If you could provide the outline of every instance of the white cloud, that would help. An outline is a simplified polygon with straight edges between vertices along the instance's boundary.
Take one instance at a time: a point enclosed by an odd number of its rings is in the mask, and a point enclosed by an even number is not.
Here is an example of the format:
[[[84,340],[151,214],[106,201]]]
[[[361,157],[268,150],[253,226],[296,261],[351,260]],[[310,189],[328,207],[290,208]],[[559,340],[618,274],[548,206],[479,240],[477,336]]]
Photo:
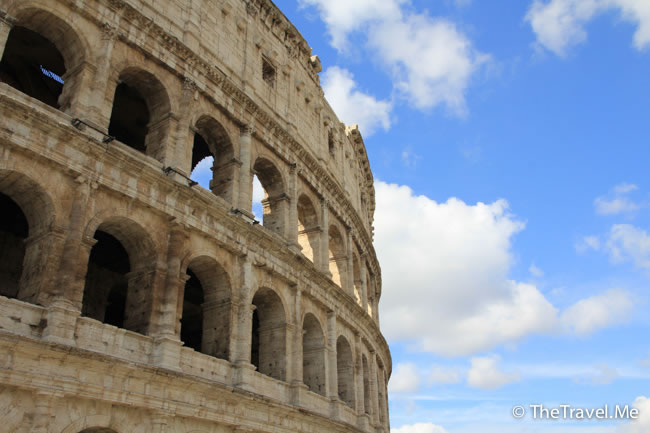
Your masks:
[[[530,24],[536,35],[538,44],[560,56],[565,56],[570,48],[583,42],[588,38],[584,26],[597,15],[610,10],[615,10],[621,13],[622,18],[633,23],[637,26],[634,38],[635,47],[640,50],[650,46],[650,3],[646,0],[552,0],[548,2],[540,0],[534,0],[525,18]]]
[[[465,93],[472,77],[490,58],[476,50],[470,40],[449,20],[431,17],[425,13],[416,13],[404,8],[411,2],[399,0],[376,1],[366,0],[351,1],[343,0],[301,0],[301,5],[308,5],[316,7],[332,38],[332,46],[344,52],[348,47],[348,35],[354,32],[363,32],[367,39],[359,45],[370,52],[369,57],[377,59],[393,75],[396,90],[418,109],[427,109],[442,105],[459,115],[465,113]]]
[[[650,431],[650,398],[643,396],[639,396],[632,405],[639,411],[639,418],[627,424],[620,427],[616,432],[623,433],[646,433]]]
[[[454,112],[460,114],[465,112],[465,92],[472,76],[489,57],[476,51],[468,38],[450,21],[421,14],[414,14],[398,19],[385,21],[379,26],[371,27],[369,34],[369,44],[378,54],[383,63],[393,71],[397,89],[418,109],[427,109],[440,105],[444,105]]]
[[[544,276],[544,272],[538,267],[534,264],[531,264],[529,268],[529,272],[532,273],[530,274],[537,278],[540,278]]]
[[[391,427],[391,433],[449,433],[444,428],[430,423],[418,423],[411,425],[406,425],[396,429]]]
[[[561,321],[567,331],[579,335],[588,335],[598,330],[624,321],[629,315],[634,308],[634,303],[630,294],[624,290],[616,289],[612,289],[602,294],[593,296],[579,301],[564,311],[561,316]]]
[[[580,375],[573,379],[575,382],[580,384],[595,385],[607,385],[611,384],[614,380],[620,377],[620,376],[617,370],[605,364],[603,364],[596,367],[595,370],[587,374]]]
[[[629,193],[638,189],[637,185],[629,184],[620,184],[613,188],[612,192],[607,196],[601,196],[596,198],[594,202],[596,213],[602,215],[611,215],[634,212],[640,209],[641,206],[637,203],[633,202],[628,196]]]
[[[488,204],[469,205],[453,197],[442,204],[423,196],[414,196],[411,188],[379,182],[375,183],[377,198],[375,225],[376,247],[383,271],[383,293],[380,305],[384,332],[388,339],[416,342],[419,349],[447,356],[467,355],[488,350],[500,344],[515,342],[533,333],[589,332],[617,322],[624,306],[623,293],[614,292],[570,308],[561,321],[557,310],[534,285],[510,280],[508,276],[512,263],[511,238],[524,228],[524,224],[508,212],[507,201],[501,200]],[[612,311],[605,314],[597,314],[599,302],[611,299],[619,302]],[[575,312],[583,310],[591,315],[586,319],[578,317]]]
[[[416,167],[419,160],[423,159],[421,156],[414,152],[409,148],[403,151],[401,155],[402,162],[405,167],[412,169]]]
[[[395,366],[389,382],[389,392],[413,392],[417,391],[420,385],[420,378],[416,365],[411,363],[400,363]]]
[[[586,236],[581,240],[575,244],[575,248],[579,253],[583,253],[589,250],[593,250],[598,251],[601,247],[601,243],[598,236],[589,235],[591,236]]]
[[[444,366],[434,365],[431,369],[430,373],[428,377],[428,383],[432,385],[436,385],[455,384],[460,383],[461,379],[460,374],[458,368]]]
[[[259,180],[256,174],[253,178],[252,204],[252,211],[256,219],[263,225],[263,207],[261,203],[265,196],[265,191]]]
[[[380,1],[372,0],[298,0],[301,6],[315,6],[319,12],[321,18],[326,25],[332,39],[331,43],[333,47],[342,51],[348,48],[348,34],[366,27],[369,23],[387,20],[393,17],[401,17],[401,6],[406,0],[384,0]]]
[[[380,101],[369,95],[357,90],[353,75],[347,70],[336,67],[329,67],[323,75],[323,90],[328,101],[341,120],[348,124],[358,124],[361,131],[367,138],[380,127],[385,130],[390,129],[390,119],[391,103],[387,101]]]
[[[520,380],[520,374],[517,372],[505,372],[501,370],[499,365],[500,359],[497,355],[490,357],[477,357],[471,359],[471,367],[468,373],[467,381],[469,386],[481,389],[496,389]]]
[[[631,261],[638,267],[646,270],[650,270],[650,235],[644,230],[629,224],[614,224],[611,229],[607,239],[606,248],[613,263],[617,263]]]

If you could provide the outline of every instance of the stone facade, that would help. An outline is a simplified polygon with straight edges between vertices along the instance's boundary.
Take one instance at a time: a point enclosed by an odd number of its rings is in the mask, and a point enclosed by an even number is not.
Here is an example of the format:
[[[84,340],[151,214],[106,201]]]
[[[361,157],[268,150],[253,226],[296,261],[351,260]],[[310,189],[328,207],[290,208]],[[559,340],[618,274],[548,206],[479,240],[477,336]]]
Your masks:
[[[319,82],[320,62],[299,33],[270,0],[0,0],[0,325],[0,415],[2,432],[47,433],[389,432],[386,385],[391,369],[390,353],[379,329],[380,268],[372,245],[373,181],[359,129],[341,124],[324,98]],[[214,158],[210,192],[188,180],[194,166],[208,155]],[[253,175],[257,176],[265,190],[263,225],[257,224],[251,211]]]

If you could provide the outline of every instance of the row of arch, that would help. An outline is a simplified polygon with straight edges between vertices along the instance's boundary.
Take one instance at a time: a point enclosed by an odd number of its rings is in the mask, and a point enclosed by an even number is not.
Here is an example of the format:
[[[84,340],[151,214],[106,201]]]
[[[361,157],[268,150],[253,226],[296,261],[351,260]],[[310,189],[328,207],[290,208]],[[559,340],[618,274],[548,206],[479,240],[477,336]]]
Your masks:
[[[220,114],[216,116],[203,114],[193,120],[187,108],[193,103],[195,87],[187,82],[178,101],[172,99],[166,85],[151,71],[139,66],[128,65],[111,67],[111,54],[117,49],[114,35],[103,39],[104,47],[94,81],[87,78],[83,71],[90,52],[88,41],[80,36],[69,23],[58,17],[53,10],[27,8],[15,11],[16,21],[8,34],[0,66],[0,80],[24,93],[49,105],[75,115],[84,107],[91,121],[124,145],[155,158],[167,166],[173,166],[189,176],[202,161],[211,158],[212,162],[209,189],[233,207],[251,211],[253,176],[247,173],[248,166],[264,189],[262,225],[267,229],[287,239],[322,271],[329,274],[334,282],[346,290],[369,314],[376,315],[378,296],[373,274],[364,263],[360,250],[342,223],[335,218],[328,224],[328,205],[317,200],[308,188],[293,187],[288,168],[270,154],[250,148],[250,136],[232,141],[233,129],[239,130]]]
[[[121,328],[147,335],[155,330],[153,311],[161,308],[154,302],[155,280],[161,275],[156,243],[142,225],[128,217],[100,215],[90,220],[82,231],[87,255],[78,254],[82,285],[66,295],[81,311],[81,315]],[[39,286],[30,282],[35,273],[51,279],[52,273],[43,269],[51,260],[46,246],[34,239],[44,239],[53,228],[55,205],[49,194],[27,176],[11,170],[0,170],[0,205],[4,211],[0,215],[0,295],[39,304]],[[173,333],[185,346],[207,355],[234,362],[231,341],[233,327],[240,325],[233,313],[233,285],[227,268],[211,256],[186,254],[181,262]],[[329,398],[334,390],[328,390],[328,376],[334,373],[326,368],[328,351],[336,350],[336,396],[350,406],[361,405],[365,413],[370,413],[371,383],[377,380],[380,403],[379,418],[383,421],[386,411],[382,395],[387,380],[382,361],[377,357],[377,378],[372,379],[367,355],[363,354],[358,358],[360,363],[356,368],[351,343],[345,336],[339,334],[335,342],[328,343],[324,326],[315,314],[308,312],[301,319],[301,339],[302,381],[313,392]],[[260,286],[248,301],[250,307],[249,328],[250,348],[249,359],[259,372],[279,380],[288,381],[287,373],[289,326],[292,322],[286,306],[287,302],[272,287]],[[356,375],[362,376],[363,400],[358,402],[355,390]],[[170,250],[177,246],[170,240]],[[162,297],[163,303],[174,299]],[[75,287],[74,281],[68,281],[71,287]]]

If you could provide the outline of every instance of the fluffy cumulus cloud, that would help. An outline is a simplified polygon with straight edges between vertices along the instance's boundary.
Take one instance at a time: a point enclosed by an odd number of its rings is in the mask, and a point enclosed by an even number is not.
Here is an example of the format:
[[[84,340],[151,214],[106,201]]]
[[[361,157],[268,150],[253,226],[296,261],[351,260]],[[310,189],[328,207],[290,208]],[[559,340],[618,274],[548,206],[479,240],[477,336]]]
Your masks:
[[[403,426],[397,429],[391,427],[391,433],[450,433],[442,427],[429,423],[418,423],[416,424]]]
[[[634,303],[631,295],[626,291],[618,289],[614,289],[601,294],[586,298],[579,301],[565,310],[561,316],[561,321],[567,331],[579,335],[587,335],[612,324],[618,323],[622,322],[633,309]]]
[[[417,391],[420,385],[420,376],[416,367],[415,364],[409,363],[399,363],[394,367],[389,383],[389,392],[413,392]]]
[[[520,374],[517,372],[505,372],[500,367],[500,358],[496,356],[490,357],[477,357],[471,359],[471,367],[467,376],[467,382],[469,386],[481,389],[496,389],[520,380]]]
[[[650,47],[650,2],[643,0],[534,0],[527,14],[526,18],[536,35],[538,44],[560,56],[565,56],[570,48],[586,40],[587,34],[585,28],[586,24],[598,14],[612,10],[618,11],[624,19],[636,25],[634,43],[638,50]]]
[[[617,431],[617,433],[646,433],[650,431],[650,397],[639,396],[632,405],[639,411],[639,415],[638,419],[620,427]]]
[[[650,236],[647,231],[629,224],[614,224],[611,229],[606,243],[606,247],[611,259],[614,263],[627,262],[632,262],[639,268],[646,270],[650,270]]]
[[[361,43],[394,77],[396,90],[418,109],[427,109],[440,105],[445,106],[453,112],[461,114],[465,112],[465,93],[472,77],[490,58],[475,49],[471,41],[449,20],[431,17],[424,13],[415,13],[407,9],[408,0],[389,0],[380,2],[365,0],[356,1],[330,0],[301,0],[301,4],[316,7],[332,38],[332,45],[340,50],[347,50],[350,33],[363,31],[366,39]]]
[[[416,342],[420,349],[447,356],[470,355],[506,343],[514,342],[532,333],[589,332],[618,322],[626,305],[620,298],[627,296],[625,292],[616,292],[575,306],[561,314],[534,285],[510,280],[508,276],[513,260],[511,245],[512,237],[524,228],[524,224],[508,211],[508,204],[503,199],[490,204],[479,203],[470,205],[453,198],[441,204],[424,196],[415,196],[409,187],[376,182],[376,247],[382,266],[383,290],[381,312],[384,331],[389,339]],[[600,303],[618,299],[620,307],[607,314],[600,313]],[[579,310],[590,314],[587,320],[573,312]]]
[[[391,103],[387,101],[380,101],[369,95],[358,90],[353,75],[347,70],[337,67],[329,67],[323,75],[323,90],[328,101],[341,120],[348,124],[358,124],[364,136],[369,136],[380,127],[387,131],[390,127],[390,119]]]
[[[622,184],[615,187],[608,195],[597,197],[594,202],[596,213],[602,215],[613,215],[634,212],[640,209],[641,205],[631,200],[629,194],[639,188],[635,185],[631,184]]]

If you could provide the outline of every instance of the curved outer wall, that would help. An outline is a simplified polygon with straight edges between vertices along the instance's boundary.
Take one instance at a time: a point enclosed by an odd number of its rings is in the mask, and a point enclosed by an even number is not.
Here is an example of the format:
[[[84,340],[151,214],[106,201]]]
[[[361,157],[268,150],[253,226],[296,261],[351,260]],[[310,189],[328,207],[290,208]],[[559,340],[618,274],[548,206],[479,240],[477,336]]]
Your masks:
[[[359,129],[341,124],[324,98],[319,82],[320,62],[296,29],[270,0],[0,0],[0,111],[0,200],[12,216],[0,224],[0,397],[3,431],[44,433],[389,432],[386,384],[391,372],[391,356],[379,328],[380,269],[372,244],[374,193],[372,175]],[[63,60],[62,89],[51,98],[39,97],[36,85],[13,82],[8,69],[19,67],[16,47],[36,33],[55,47],[33,54],[44,58],[56,49]],[[210,191],[188,182],[193,166],[206,155],[214,156]],[[265,186],[263,226],[255,222],[251,211],[253,175]],[[146,115],[141,119],[120,103],[121,99],[140,102]],[[136,130],[143,131],[142,143],[135,139]]]

